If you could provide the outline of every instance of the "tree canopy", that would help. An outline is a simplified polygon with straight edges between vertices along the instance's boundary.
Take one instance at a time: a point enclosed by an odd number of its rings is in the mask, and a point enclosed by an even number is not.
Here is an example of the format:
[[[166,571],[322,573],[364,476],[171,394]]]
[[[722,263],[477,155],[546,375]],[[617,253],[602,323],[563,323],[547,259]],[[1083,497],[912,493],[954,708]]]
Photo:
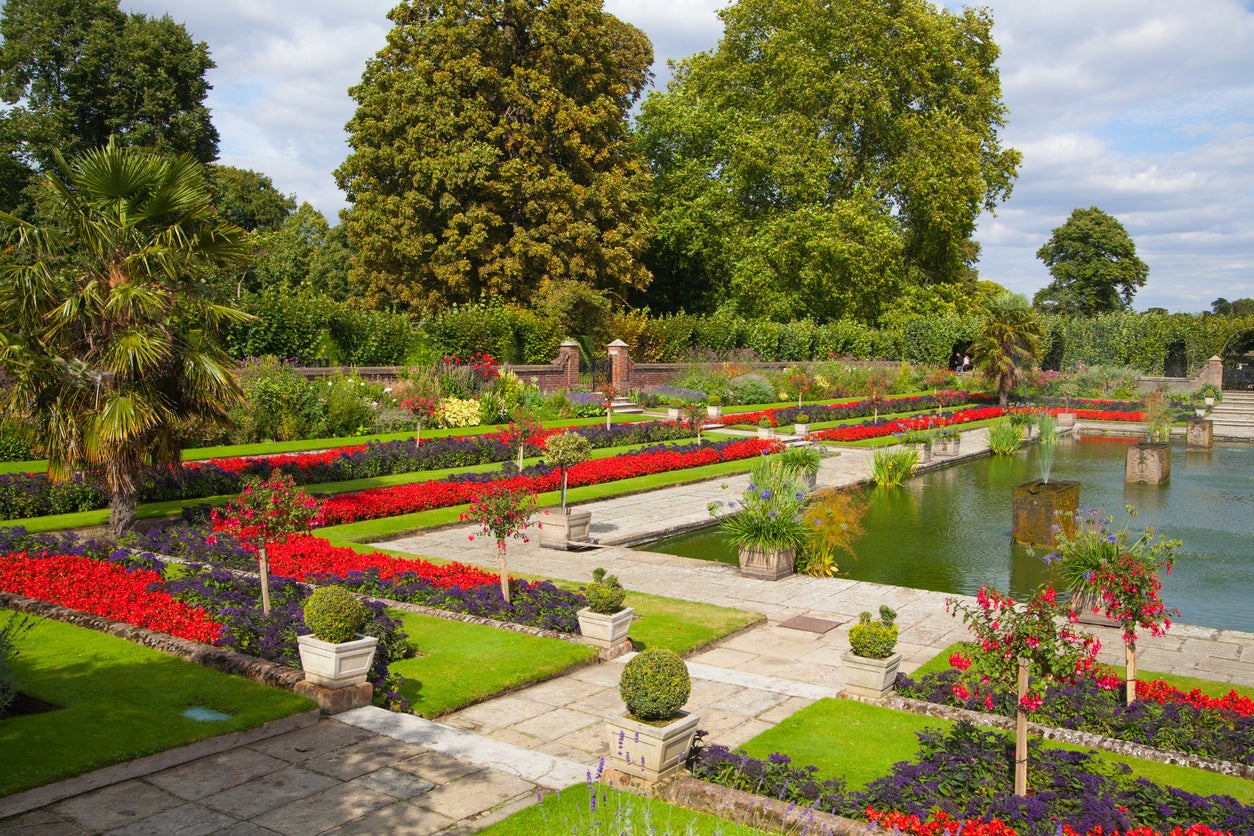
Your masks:
[[[207,169],[208,182],[218,211],[227,220],[248,231],[272,231],[281,228],[297,207],[295,196],[282,194],[274,185],[270,177],[257,171],[218,164],[210,164]]]
[[[1035,254],[1048,268],[1054,280],[1035,294],[1034,304],[1043,310],[1066,314],[1090,315],[1128,309],[1136,292],[1147,281],[1149,266],[1137,257],[1135,244],[1125,228],[1117,219],[1095,206],[1087,209],[1076,208],[1062,225],[1053,230],[1051,238]]]
[[[1042,354],[1043,326],[1025,296],[1008,291],[988,299],[983,324],[971,348],[977,368],[985,380],[998,386],[999,404],[1006,407],[1012,390],[1037,363]]]
[[[736,308],[786,319],[811,315],[823,321],[848,316],[871,321],[901,285],[955,282],[968,278],[979,249],[971,239],[977,215],[1008,197],[1021,155],[1001,146],[998,131],[1005,119],[990,15],[974,9],[953,13],[919,0],[738,0],[721,13],[725,33],[716,48],[679,62],[667,91],[648,96],[637,124],[640,146],[651,166],[659,232],[646,259],[663,294],[680,285],[715,288]]]
[[[175,153],[186,153],[203,163],[216,158],[218,137],[204,103],[209,87],[203,76],[214,66],[206,44],[194,42],[183,25],[166,16],[155,18],[120,11],[118,0],[6,0],[0,20],[0,97],[11,106],[0,115],[0,163],[25,186],[38,172],[55,167],[55,151],[69,156],[104,145],[112,135],[122,145],[142,146]],[[6,209],[18,204],[12,179],[6,179]]]
[[[603,11],[600,0],[405,0],[388,14],[394,24],[385,47],[367,65],[360,83],[349,91],[359,105],[348,127],[352,151],[336,175],[351,204],[343,218],[356,253],[352,277],[371,302],[434,309],[453,303],[477,301],[482,293],[508,301],[529,301],[546,282],[573,279],[607,291],[645,285],[650,277],[638,260],[649,231],[644,208],[649,174],[629,145],[626,115],[646,85],[653,50],[645,34]]]

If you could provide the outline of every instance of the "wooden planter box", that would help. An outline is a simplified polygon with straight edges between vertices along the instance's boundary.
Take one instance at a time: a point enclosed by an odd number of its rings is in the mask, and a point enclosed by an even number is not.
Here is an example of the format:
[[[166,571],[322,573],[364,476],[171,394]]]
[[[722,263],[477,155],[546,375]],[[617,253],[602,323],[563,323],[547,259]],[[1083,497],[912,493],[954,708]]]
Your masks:
[[[1071,534],[1074,526],[1073,514],[1079,507],[1080,486],[1078,482],[1044,482],[1036,480],[1016,486],[1013,490],[1012,513],[1012,539],[1018,543],[1042,547],[1053,548],[1056,544],[1056,524]]]
[[[1171,469],[1171,445],[1165,442],[1138,442],[1127,450],[1125,469],[1125,483],[1160,484],[1169,481]]]
[[[649,782],[655,782],[677,772],[697,732],[699,715],[681,711],[679,716],[669,724],[656,726],[635,719],[626,714],[607,721],[610,765],[616,770]]]
[[[562,514],[560,509],[546,512],[540,516],[539,543],[541,547],[563,550],[569,550],[587,543],[589,538],[591,514],[590,510],[568,508],[566,514]]]
[[[796,556],[795,549],[765,549],[758,547],[740,547],[738,553],[741,576],[773,581],[794,574]]]

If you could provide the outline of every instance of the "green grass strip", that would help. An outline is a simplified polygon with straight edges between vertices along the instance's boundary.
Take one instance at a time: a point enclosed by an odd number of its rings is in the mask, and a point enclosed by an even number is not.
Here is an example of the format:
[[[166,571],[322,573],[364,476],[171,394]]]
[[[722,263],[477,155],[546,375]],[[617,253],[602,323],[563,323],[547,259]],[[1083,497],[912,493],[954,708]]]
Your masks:
[[[11,717],[0,722],[0,796],[225,733],[244,730],[315,707],[313,702],[297,695],[209,669],[124,640],[65,623],[41,619],[18,640],[19,654],[13,666],[21,691],[62,708],[44,713]],[[199,706],[229,715],[229,719],[201,722],[182,715],[184,711]]]
[[[412,711],[425,717],[433,718],[510,690],[551,677],[595,657],[597,650],[585,645],[398,610],[389,610],[389,614],[400,619],[421,656],[392,663],[389,668],[407,678],[401,693],[413,702]]]

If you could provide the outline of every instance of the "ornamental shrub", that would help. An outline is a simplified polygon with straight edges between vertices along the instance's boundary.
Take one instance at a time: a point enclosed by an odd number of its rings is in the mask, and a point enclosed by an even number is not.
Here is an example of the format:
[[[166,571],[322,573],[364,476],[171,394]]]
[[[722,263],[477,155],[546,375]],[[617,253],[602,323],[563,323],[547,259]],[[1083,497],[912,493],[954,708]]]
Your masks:
[[[316,638],[335,644],[352,641],[365,626],[367,615],[367,609],[356,596],[339,586],[327,586],[316,589],[304,604],[304,619],[307,626]]]
[[[730,379],[729,384],[729,397],[736,404],[761,404],[770,403],[775,400],[775,392],[764,376],[756,374],[746,374]]]
[[[593,571],[593,581],[586,586],[585,593],[589,608],[595,613],[608,615],[616,613],[621,609],[627,592],[615,575],[607,575],[605,569],[598,567]]]
[[[873,621],[871,612],[863,611],[859,617],[859,623],[850,627],[849,640],[853,653],[860,657],[874,659],[887,659],[893,654],[898,638],[898,626],[894,623],[897,613],[886,605],[881,605],[879,609],[880,621]]]
[[[640,653],[626,664],[620,679],[620,694],[632,717],[646,721],[666,720],[674,716],[688,700],[691,690],[691,683],[686,663],[675,652],[662,648],[651,648]]]

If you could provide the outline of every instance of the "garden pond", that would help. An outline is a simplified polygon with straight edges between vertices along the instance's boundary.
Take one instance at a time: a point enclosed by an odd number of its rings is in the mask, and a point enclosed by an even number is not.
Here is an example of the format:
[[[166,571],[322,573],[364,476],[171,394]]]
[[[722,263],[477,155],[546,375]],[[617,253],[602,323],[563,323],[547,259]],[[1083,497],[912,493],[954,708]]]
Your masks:
[[[1254,444],[1216,442],[1213,451],[1186,451],[1180,442],[1173,445],[1171,481],[1158,486],[1124,484],[1124,463],[1129,439],[1082,437],[1060,443],[1050,481],[1079,481],[1081,507],[1098,509],[1135,531],[1150,526],[1166,537],[1183,541],[1173,573],[1164,583],[1163,594],[1168,605],[1180,609],[1183,623],[1254,632]],[[1041,558],[1047,552],[1010,543],[1012,488],[1040,476],[1035,446],[1010,457],[987,457],[924,472],[897,489],[866,488],[865,533],[840,562],[840,576],[858,580],[961,594],[972,594],[989,584],[1021,598],[1052,574]],[[735,550],[724,542],[716,526],[639,546],[645,550],[736,564]],[[1138,517],[1129,520],[1126,505],[1136,507]]]

